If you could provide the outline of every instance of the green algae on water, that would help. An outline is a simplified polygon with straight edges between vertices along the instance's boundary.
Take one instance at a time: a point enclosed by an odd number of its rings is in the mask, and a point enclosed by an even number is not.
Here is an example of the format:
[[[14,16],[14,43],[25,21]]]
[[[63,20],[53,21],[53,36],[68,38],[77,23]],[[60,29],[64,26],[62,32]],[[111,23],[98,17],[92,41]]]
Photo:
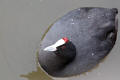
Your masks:
[[[38,64],[38,57],[39,51],[37,51],[36,56],[36,67],[37,65],[36,69],[38,70],[27,73],[29,74],[24,74],[20,75],[20,77],[27,78],[29,80],[54,80],[49,76],[42,70]]]
[[[39,49],[36,53],[36,67],[37,65],[36,69],[38,70],[30,72],[27,74],[23,74],[19,76],[22,77],[29,79],[27,80],[54,80],[44,72],[40,67],[38,63]],[[41,42],[44,38],[46,34],[52,26],[54,24],[51,24],[47,29],[43,35],[40,41]]]

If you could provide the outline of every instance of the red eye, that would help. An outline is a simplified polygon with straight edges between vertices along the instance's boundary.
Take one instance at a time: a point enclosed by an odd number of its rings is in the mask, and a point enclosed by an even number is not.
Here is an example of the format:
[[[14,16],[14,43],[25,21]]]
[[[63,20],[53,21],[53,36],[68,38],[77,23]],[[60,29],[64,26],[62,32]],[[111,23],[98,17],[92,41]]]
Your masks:
[[[68,42],[69,41],[67,37],[65,37],[62,39],[66,42]]]
[[[63,49],[64,49],[67,47],[65,46],[60,47]]]

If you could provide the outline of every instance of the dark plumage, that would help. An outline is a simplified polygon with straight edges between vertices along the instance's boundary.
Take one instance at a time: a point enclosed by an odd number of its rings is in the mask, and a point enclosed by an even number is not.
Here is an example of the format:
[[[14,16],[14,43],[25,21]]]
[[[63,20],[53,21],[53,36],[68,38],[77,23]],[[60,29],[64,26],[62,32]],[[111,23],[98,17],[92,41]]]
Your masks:
[[[110,9],[106,8],[84,7],[82,8],[76,9],[71,11],[62,17],[56,22],[52,25],[51,29],[49,30],[41,43],[41,47],[39,53],[39,62],[41,66],[46,72],[52,76],[57,77],[62,77],[66,76],[77,75],[87,71],[91,69],[103,59],[110,51],[113,47],[115,43],[117,34],[116,21],[116,16],[118,12],[119,11],[115,8]],[[76,56],[75,56],[69,61],[71,59],[68,59],[69,63],[65,64],[63,64],[67,61],[67,57],[61,56],[64,58],[62,58],[54,53],[56,52],[49,52],[43,51],[44,48],[54,43],[58,40],[64,37],[68,37],[73,45],[75,49],[74,48],[75,52],[73,51],[74,52]],[[68,54],[70,57],[70,54],[66,51],[62,53]],[[59,52],[61,53],[60,49],[57,49],[59,50],[55,53]]]
[[[73,60],[74,60],[74,59],[76,55],[76,49],[73,43],[69,41],[69,42],[66,43],[62,45],[57,47],[57,51],[55,51],[55,53],[58,57],[62,59],[63,63],[63,64],[67,64]]]

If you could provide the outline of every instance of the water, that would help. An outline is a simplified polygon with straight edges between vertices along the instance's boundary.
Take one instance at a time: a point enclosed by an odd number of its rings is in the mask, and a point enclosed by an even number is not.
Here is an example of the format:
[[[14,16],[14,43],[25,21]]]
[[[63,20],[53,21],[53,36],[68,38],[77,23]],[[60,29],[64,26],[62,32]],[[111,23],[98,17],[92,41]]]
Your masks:
[[[39,52],[37,50],[36,57],[36,71],[29,72],[28,74],[21,74],[20,77],[27,78],[29,80],[54,80],[48,75],[47,74],[47,73],[42,70],[38,62],[38,56]]]
[[[5,80],[47,80],[51,79],[50,76],[46,75],[38,66],[36,62],[36,52],[38,51],[39,47],[40,41],[45,31],[49,26],[50,24],[54,22],[60,17],[67,13],[69,11],[76,8],[86,6],[96,6],[112,8],[113,7],[120,9],[119,0],[73,0],[24,0],[0,0],[0,79]],[[70,78],[58,79],[58,80],[117,80],[120,78],[119,73],[120,75],[120,68],[119,70],[120,64],[119,65],[120,57],[120,53],[119,55],[120,49],[120,35],[118,32],[118,38],[115,46],[113,49],[103,62],[100,63],[99,66],[92,70],[79,76],[80,75],[69,77]],[[119,30],[120,32],[120,27]]]

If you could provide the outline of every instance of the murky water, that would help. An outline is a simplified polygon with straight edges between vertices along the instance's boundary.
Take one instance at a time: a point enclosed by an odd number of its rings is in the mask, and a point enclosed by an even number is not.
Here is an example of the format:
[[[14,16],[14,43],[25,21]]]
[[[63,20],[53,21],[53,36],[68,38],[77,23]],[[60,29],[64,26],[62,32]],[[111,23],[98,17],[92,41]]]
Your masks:
[[[54,80],[48,75],[46,75],[48,74],[44,72],[41,68],[38,63],[38,56],[39,52],[37,50],[36,57],[36,71],[29,72],[28,74],[21,74],[20,77],[27,78],[29,80]]]
[[[48,28],[50,24],[54,22],[60,17],[67,13],[69,11],[76,8],[86,6],[109,7],[107,8],[110,8],[115,7],[119,9],[120,9],[119,0],[83,0],[50,0],[0,0],[0,79],[5,80],[52,80],[52,78],[49,76],[43,71],[42,71],[40,67],[38,67],[36,60],[36,53],[38,50],[40,45],[40,41],[47,28]],[[119,31],[118,33],[118,38],[116,44],[113,49],[103,62],[100,63],[98,67],[84,74],[71,77],[67,78],[59,78],[61,79],[53,78],[53,79],[60,80],[118,80],[120,77],[120,68],[119,70],[120,65],[119,60],[120,62],[120,53],[119,55],[120,49],[120,37]],[[119,30],[117,30],[120,31],[120,27]]]

